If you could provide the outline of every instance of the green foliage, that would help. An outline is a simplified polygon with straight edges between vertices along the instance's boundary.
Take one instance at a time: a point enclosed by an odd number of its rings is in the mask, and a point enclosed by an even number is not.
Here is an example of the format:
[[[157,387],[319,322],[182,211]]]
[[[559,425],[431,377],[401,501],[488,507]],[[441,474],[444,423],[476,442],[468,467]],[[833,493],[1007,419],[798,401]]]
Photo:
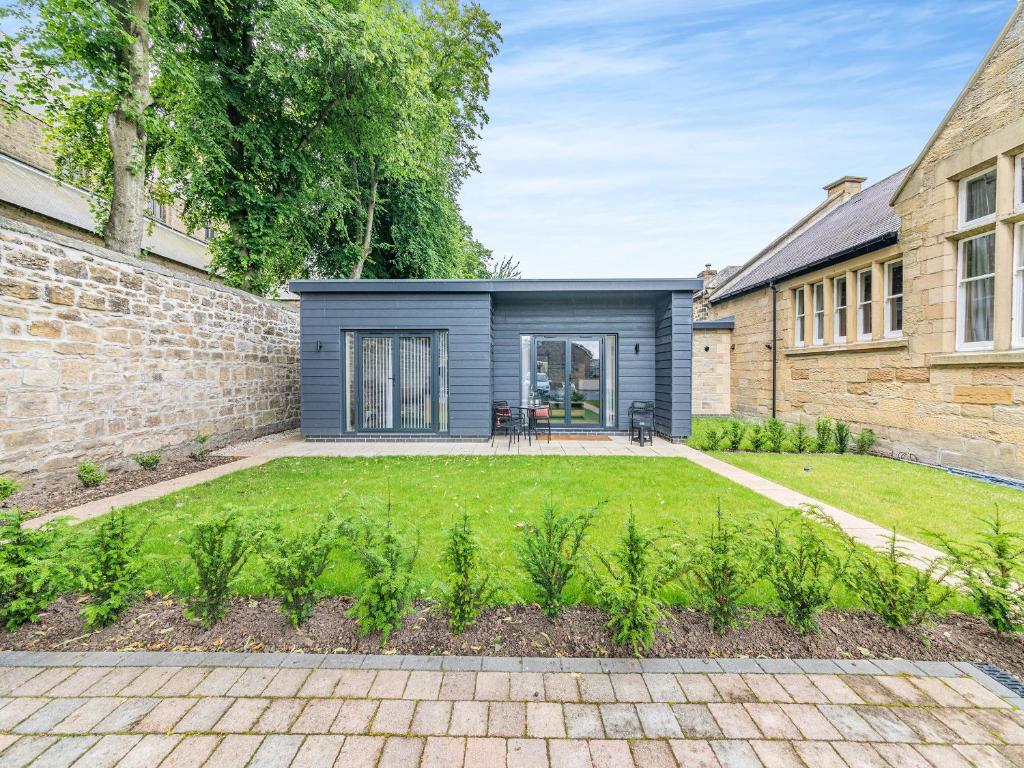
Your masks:
[[[11,632],[23,623],[37,621],[40,614],[68,584],[70,575],[65,565],[64,543],[66,539],[66,523],[62,520],[52,520],[38,529],[24,527],[25,518],[18,507],[0,512],[0,624]]]
[[[848,545],[851,553],[850,566],[845,573],[844,581],[868,608],[878,614],[886,625],[893,628],[917,627],[935,617],[952,596],[952,591],[943,585],[947,575],[940,563],[933,563],[923,570],[912,567],[907,550],[899,542],[894,530],[889,537],[885,551],[881,554],[848,540]]]
[[[209,448],[206,446],[212,435],[207,434],[198,434],[193,439],[194,445],[189,455],[194,461],[201,462],[205,460],[209,454]]]
[[[717,426],[709,425],[704,431],[699,441],[698,447],[703,450],[713,451],[718,449],[722,439],[722,432]]]
[[[90,598],[80,609],[86,632],[111,624],[140,595],[139,578],[142,562],[136,557],[145,536],[145,531],[136,533],[124,510],[116,510],[104,517],[84,544],[83,565],[80,582],[83,593]]]
[[[836,422],[834,432],[834,445],[836,453],[843,454],[848,453],[851,439],[851,432],[847,423],[841,420]]]
[[[195,522],[185,541],[187,554],[195,576],[188,598],[188,614],[207,628],[217,623],[225,614],[232,583],[237,577],[250,555],[262,539],[262,532],[249,521],[245,520],[234,509],[228,508],[222,512]]]
[[[19,484],[11,478],[6,476],[0,476],[0,504],[3,504],[7,499],[15,494],[20,488]]]
[[[864,428],[858,435],[856,440],[855,449],[858,454],[868,454],[876,442],[876,437],[874,432],[869,428]]]
[[[331,553],[339,542],[338,523],[329,516],[325,516],[312,530],[299,532],[290,537],[271,536],[262,554],[271,582],[271,595],[280,599],[280,610],[294,627],[299,627],[310,618],[321,596],[315,584],[329,566]]]
[[[419,548],[418,532],[412,542],[395,525],[389,500],[384,521],[369,519],[360,522],[346,521],[342,528],[350,552],[362,570],[363,577],[350,615],[354,616],[362,634],[380,631],[383,646],[393,630],[398,629],[410,606],[415,587],[413,572]]]
[[[689,541],[690,552],[687,573],[696,604],[707,613],[712,629],[722,633],[738,625],[740,620],[740,601],[758,578],[759,573],[757,552],[751,539],[734,524],[724,518],[720,502],[717,507],[715,523],[707,533]]]
[[[596,554],[600,569],[591,564],[591,576],[597,604],[609,614],[608,627],[616,644],[628,648],[637,656],[652,645],[665,617],[664,606],[660,593],[667,584],[678,578],[681,572],[681,561],[676,551],[662,546],[663,537],[646,534],[637,524],[635,515],[630,511],[625,530],[609,558]]]
[[[767,435],[764,426],[760,424],[753,424],[750,429],[750,442],[751,450],[755,452],[763,452],[767,445]]]
[[[153,451],[155,452],[149,452],[136,454],[131,458],[143,468],[151,471],[157,468],[161,460],[161,456],[160,452]]]
[[[730,419],[725,425],[723,438],[725,442],[726,450],[733,451],[739,450],[747,430],[747,425],[742,421],[735,419]]]
[[[828,604],[835,585],[842,577],[846,564],[822,536],[818,526],[834,527],[833,523],[816,509],[808,508],[802,512],[794,512],[783,521],[774,521],[762,555],[763,573],[774,589],[785,620],[802,633],[819,631],[818,617]]]
[[[812,440],[809,434],[806,425],[799,421],[794,426],[790,432],[789,439],[794,451],[798,453],[804,453],[810,450]]]
[[[815,424],[816,437],[815,442],[815,450],[820,453],[827,452],[832,444],[833,438],[833,424],[831,419],[827,417],[817,417]]]
[[[1024,532],[1008,530],[998,510],[985,521],[985,530],[978,544],[962,544],[945,536],[938,537],[949,554],[947,563],[950,571],[961,587],[971,595],[983,616],[997,632],[1011,632],[1024,630]]]
[[[84,487],[96,487],[103,483],[107,477],[107,472],[103,467],[88,459],[85,459],[78,464],[77,471],[77,477]]]
[[[569,581],[576,572],[582,547],[597,512],[597,507],[581,512],[558,512],[550,501],[545,504],[539,524],[522,523],[522,535],[517,548],[520,562],[530,578],[540,604],[546,615],[553,620],[559,617],[565,605],[564,591]]]
[[[495,594],[490,575],[480,562],[479,545],[470,526],[468,514],[464,513],[461,521],[449,528],[443,562],[448,578],[440,587],[439,602],[447,614],[449,626],[454,633],[459,634],[468,626],[474,623],[481,610],[491,602]]]
[[[784,423],[780,420],[776,418],[771,418],[766,421],[764,426],[765,432],[765,439],[768,450],[774,453],[780,453],[783,449],[783,445],[786,435],[786,428]]]

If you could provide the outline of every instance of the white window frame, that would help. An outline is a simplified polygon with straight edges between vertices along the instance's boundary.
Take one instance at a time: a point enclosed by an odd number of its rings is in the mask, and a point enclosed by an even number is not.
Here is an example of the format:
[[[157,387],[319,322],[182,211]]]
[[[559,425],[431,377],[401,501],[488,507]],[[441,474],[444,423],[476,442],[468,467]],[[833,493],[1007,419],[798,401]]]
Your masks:
[[[958,246],[957,269],[956,273],[957,299],[956,313],[957,317],[957,342],[956,347],[958,351],[965,351],[992,350],[994,346],[995,327],[996,321],[994,302],[993,303],[993,339],[989,341],[965,342],[965,304],[966,294],[964,287],[967,282],[975,282],[990,277],[995,281],[995,259],[993,259],[993,272],[968,279],[962,279],[964,263],[964,248],[966,243],[988,237],[995,237],[995,233],[990,231],[959,241]]]
[[[993,165],[958,182],[958,226],[961,230],[985,225],[996,221],[996,213],[970,220],[966,219],[967,206],[966,205],[968,184],[974,180],[994,172],[995,168]]]
[[[794,346],[802,348],[806,343],[806,325],[807,303],[805,287],[801,287],[794,290],[794,314],[795,318],[794,333]]]
[[[846,316],[847,334],[849,333],[848,320],[848,308],[850,293],[850,289],[845,275],[841,275],[833,278],[833,342],[837,344],[845,344],[847,340],[847,335],[839,336],[839,330],[841,326],[841,315]],[[846,302],[841,307],[839,304],[839,298],[840,294],[839,289],[840,284],[845,284]]]
[[[1012,347],[1017,348],[1024,348],[1024,330],[1022,326],[1024,322],[1024,221],[1014,225],[1014,278],[1012,324]]]
[[[903,334],[903,329],[893,329],[891,326],[891,314],[889,310],[890,302],[898,298],[902,299],[905,295],[905,291],[906,273],[903,274],[903,291],[899,294],[892,294],[890,288],[891,269],[898,264],[902,265],[903,261],[901,257],[887,262],[883,266],[884,283],[883,302],[883,310],[884,320],[883,325],[885,338],[900,338]]]
[[[866,332],[862,326],[863,310],[865,306],[869,307],[869,316],[873,309],[873,297],[870,290],[865,300],[863,293],[863,289],[862,276],[866,274],[873,279],[872,270],[870,267],[856,272],[857,310],[857,318],[856,337],[858,341],[869,341],[873,338],[871,330]]]
[[[1014,165],[1014,211],[1024,211],[1024,153],[1015,156]]]
[[[824,282],[822,281],[811,285],[812,295],[812,341],[813,345],[819,346],[824,344],[825,309],[824,306]],[[821,320],[820,327],[822,335],[818,335],[819,327],[818,318],[820,314]],[[819,305],[819,295],[820,297],[820,308]]]

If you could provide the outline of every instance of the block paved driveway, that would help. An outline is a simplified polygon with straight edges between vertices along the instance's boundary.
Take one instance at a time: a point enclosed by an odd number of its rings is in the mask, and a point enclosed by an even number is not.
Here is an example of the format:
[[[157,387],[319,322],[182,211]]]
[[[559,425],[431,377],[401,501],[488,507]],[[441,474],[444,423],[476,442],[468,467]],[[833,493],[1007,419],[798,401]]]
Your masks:
[[[663,766],[763,766],[944,768],[1024,766],[1024,713],[995,692],[1001,689],[965,666],[933,665],[846,663],[847,674],[832,662],[654,662],[579,660],[487,660],[490,671],[482,671],[480,659],[446,661],[436,657],[294,657],[283,655],[197,654],[193,664],[185,654],[143,655],[160,665],[147,665],[127,654],[6,654],[0,654],[0,765],[99,768],[269,767],[452,766],[488,767]]]

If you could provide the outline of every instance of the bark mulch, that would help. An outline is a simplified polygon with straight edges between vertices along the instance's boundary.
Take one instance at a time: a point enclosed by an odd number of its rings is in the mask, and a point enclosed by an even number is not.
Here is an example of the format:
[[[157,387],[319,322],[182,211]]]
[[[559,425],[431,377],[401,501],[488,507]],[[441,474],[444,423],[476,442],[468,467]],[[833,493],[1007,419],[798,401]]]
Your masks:
[[[268,598],[235,598],[226,619],[207,631],[186,617],[178,599],[149,595],[128,610],[117,623],[89,635],[83,634],[79,611],[81,599],[65,595],[44,612],[37,624],[24,625],[13,633],[0,631],[0,650],[122,650],[279,651],[381,653],[380,639],[376,636],[360,637],[354,620],[346,615],[352,599],[339,596],[322,601],[306,626],[294,630],[277,610],[277,602]],[[660,634],[648,655],[652,657],[711,658],[899,658],[917,660],[989,662],[1024,678],[1024,635],[998,635],[979,618],[955,613],[918,633],[887,629],[873,613],[830,611],[823,616],[821,634],[800,636],[779,617],[751,615],[745,626],[721,636],[711,631],[704,616],[686,609],[672,609],[667,624],[667,632]],[[385,651],[405,654],[452,655],[601,657],[630,654],[612,645],[602,612],[590,606],[569,607],[558,622],[551,622],[537,606],[514,605],[490,609],[460,636],[452,636],[445,622],[427,603],[419,602],[400,630],[391,635]]]
[[[101,485],[90,488],[84,487],[76,479],[72,483],[50,486],[44,484],[33,488],[27,488],[8,498],[1,506],[5,508],[18,507],[30,517],[66,510],[76,506],[225,464],[240,459],[232,456],[208,455],[203,461],[196,461],[189,457],[164,458],[155,470],[136,469],[111,472]]]

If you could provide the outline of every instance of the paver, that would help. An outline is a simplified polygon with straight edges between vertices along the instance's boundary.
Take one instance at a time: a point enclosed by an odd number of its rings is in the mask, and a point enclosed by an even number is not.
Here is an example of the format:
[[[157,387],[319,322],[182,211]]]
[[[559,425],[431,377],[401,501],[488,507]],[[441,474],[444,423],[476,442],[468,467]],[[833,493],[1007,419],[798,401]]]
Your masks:
[[[589,742],[592,763],[595,768],[632,768],[633,762],[628,742],[624,740],[593,740]],[[690,765],[685,763],[677,756],[678,762],[683,765]]]
[[[455,701],[453,706],[449,729],[449,734],[464,736],[483,736],[487,734],[488,712],[488,704],[484,702],[468,701]]]
[[[209,766],[219,768],[245,768],[261,743],[263,737],[254,735],[227,735],[218,745],[209,758]]]
[[[416,706],[411,727],[411,733],[424,736],[442,736],[447,733],[452,713],[452,703],[444,701],[419,701]]]
[[[555,739],[548,742],[551,765],[561,768],[592,768],[591,754],[587,742],[564,739]]]
[[[279,768],[283,766],[288,766],[296,754],[303,740],[303,737],[294,735],[271,735],[265,737],[249,764],[247,768]]]
[[[90,749],[79,758],[79,763],[90,768],[112,768],[142,739],[138,735],[104,735]]]
[[[517,702],[491,702],[488,708],[488,725],[487,732],[488,736],[507,737],[524,737],[526,730],[526,704]]]
[[[411,671],[403,697],[413,699],[437,699],[439,695],[443,673],[436,671]]]
[[[328,734],[339,713],[343,702],[337,699],[311,699],[291,727],[290,732],[298,734]]]
[[[376,736],[347,736],[335,764],[347,768],[375,768],[377,762],[384,745],[384,738]]]
[[[225,733],[245,733],[251,731],[253,727],[269,704],[269,700],[257,698],[241,698],[234,701],[225,713],[212,729],[214,732]]]
[[[648,768],[677,768],[676,761],[667,742],[658,740],[636,741],[632,743],[633,758],[636,764]]]
[[[562,704],[550,702],[530,702],[526,704],[527,722],[527,735],[532,738],[566,738],[565,723],[563,717]]]
[[[669,704],[663,703],[641,703],[636,705],[636,711],[646,737],[652,739],[673,737],[677,738],[683,735],[674,713]]]
[[[846,764],[834,749],[828,742],[814,741],[801,741],[793,743],[794,748],[807,765],[817,768],[847,768]]]
[[[471,737],[466,739],[465,752],[465,766],[477,766],[481,768],[485,766],[501,766],[506,765],[507,753],[506,739],[489,737],[485,738]]]
[[[122,759],[118,764],[116,768],[152,768],[160,763],[167,755],[171,753],[180,741],[182,737],[163,735],[151,734],[142,737]]]
[[[465,739],[461,737],[452,737],[440,736],[427,738],[421,760],[421,768],[446,768],[463,765],[465,752]],[[547,768],[546,758],[542,768]]]
[[[670,746],[679,764],[688,768],[720,768],[720,763],[710,743],[706,741],[692,740],[681,741],[672,739]]]
[[[356,735],[363,734],[367,732],[379,705],[377,701],[356,699],[343,701],[336,718],[330,729],[331,733]]]
[[[563,712],[565,723],[566,735],[570,738],[603,739],[605,735],[598,705],[594,704],[565,704]]]
[[[643,731],[636,713],[636,707],[630,704],[601,704],[600,709],[604,730],[609,738],[639,738],[643,736]]]
[[[296,755],[290,768],[333,768],[339,753],[344,743],[345,737],[334,735],[314,735],[306,738]]]
[[[36,768],[66,768],[71,765],[97,742],[100,737],[93,735],[86,736],[75,736],[58,739],[35,760]]]

